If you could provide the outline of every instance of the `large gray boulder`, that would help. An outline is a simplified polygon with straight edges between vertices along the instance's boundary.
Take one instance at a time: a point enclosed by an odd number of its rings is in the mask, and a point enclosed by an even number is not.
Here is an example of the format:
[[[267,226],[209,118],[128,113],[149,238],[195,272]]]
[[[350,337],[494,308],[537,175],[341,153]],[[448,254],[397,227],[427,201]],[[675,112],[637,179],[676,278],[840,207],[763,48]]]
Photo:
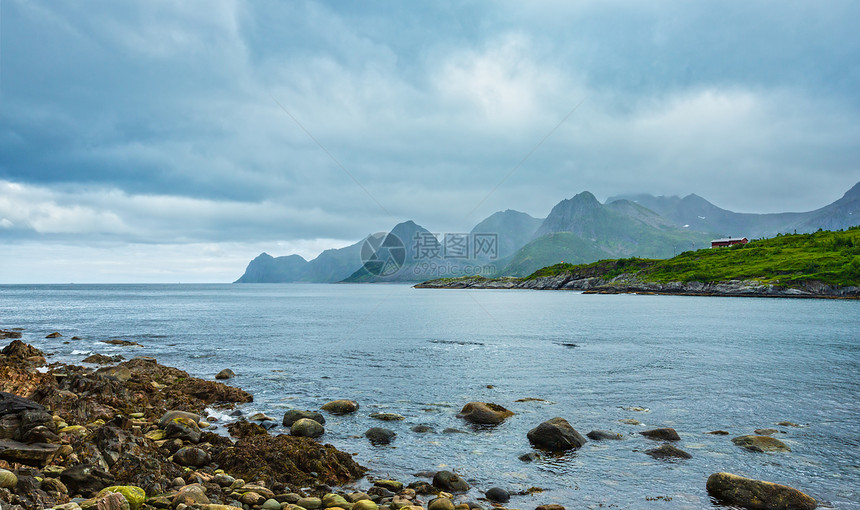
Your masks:
[[[751,479],[725,472],[711,474],[707,481],[706,486],[708,494],[724,504],[741,507],[751,510],[811,510],[817,507],[817,503],[815,499],[794,488],[769,482]]]
[[[527,433],[528,440],[535,446],[552,451],[561,451],[579,448],[588,441],[572,427],[564,418],[557,417],[542,423]]]

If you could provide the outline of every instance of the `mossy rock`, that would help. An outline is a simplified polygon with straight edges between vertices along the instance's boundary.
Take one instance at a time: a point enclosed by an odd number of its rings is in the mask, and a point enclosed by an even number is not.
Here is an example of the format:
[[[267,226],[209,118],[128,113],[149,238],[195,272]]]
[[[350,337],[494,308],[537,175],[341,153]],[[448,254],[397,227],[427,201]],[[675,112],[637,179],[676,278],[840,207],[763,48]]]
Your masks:
[[[771,452],[786,451],[790,452],[792,450],[786,444],[770,436],[750,435],[744,435],[732,439],[733,443],[748,450],[758,452]]]
[[[128,485],[130,486],[110,486],[100,491],[97,496],[97,499],[111,492],[118,493],[122,495],[129,504],[130,510],[139,510],[142,506],[146,499],[146,493],[142,488]]]
[[[16,475],[10,471],[4,469],[0,469],[0,488],[9,489],[14,489],[17,485],[18,481]]]

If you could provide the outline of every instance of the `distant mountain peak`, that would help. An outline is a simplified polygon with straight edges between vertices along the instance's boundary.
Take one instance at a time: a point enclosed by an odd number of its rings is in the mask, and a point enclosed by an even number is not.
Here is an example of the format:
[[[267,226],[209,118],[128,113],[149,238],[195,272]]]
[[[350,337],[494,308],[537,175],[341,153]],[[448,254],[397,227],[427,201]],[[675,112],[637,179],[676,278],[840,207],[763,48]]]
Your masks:
[[[851,200],[860,199],[860,182],[858,182],[850,189],[844,194],[843,199],[849,199]]]

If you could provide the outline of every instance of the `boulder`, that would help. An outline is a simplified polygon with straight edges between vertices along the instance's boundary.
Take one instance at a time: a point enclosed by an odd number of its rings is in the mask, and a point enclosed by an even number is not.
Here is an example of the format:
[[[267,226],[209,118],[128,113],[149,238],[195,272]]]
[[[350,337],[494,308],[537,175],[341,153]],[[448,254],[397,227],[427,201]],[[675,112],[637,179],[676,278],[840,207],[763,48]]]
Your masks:
[[[215,378],[219,380],[224,380],[233,378],[236,374],[230,369],[229,368],[225,368],[219,372],[215,375]]]
[[[167,424],[175,418],[180,417],[184,417],[194,421],[198,423],[201,419],[200,415],[193,413],[183,411],[175,410],[169,410],[163,414],[159,421],[158,427],[165,430]]]
[[[0,339],[17,339],[22,337],[22,333],[20,331],[16,331],[0,330]]]
[[[37,443],[33,443],[29,444],[9,439],[2,439],[0,442],[0,459],[10,462],[15,462],[35,467],[43,467],[52,461],[59,447],[57,444]]]
[[[504,407],[493,403],[475,402],[468,402],[461,410],[458,416],[471,423],[482,425],[496,425],[501,423],[509,417],[515,414]]]
[[[320,437],[325,431],[323,425],[316,421],[308,418],[302,418],[292,424],[290,428],[290,434],[293,436],[315,438]]]
[[[211,457],[209,453],[202,449],[197,447],[182,447],[173,456],[173,461],[182,466],[195,467],[201,467],[211,463]]]
[[[306,497],[300,499],[296,504],[301,507],[307,510],[316,510],[322,507],[322,502],[320,498],[312,497]]]
[[[324,508],[334,508],[332,507],[347,508],[351,506],[342,495],[332,493],[328,493],[322,497],[322,504]]]
[[[63,335],[58,332],[54,332],[49,334],[44,338],[48,339],[59,338],[63,336]]]
[[[751,451],[758,452],[768,452],[791,451],[789,447],[784,443],[772,437],[768,436],[744,435],[732,439],[732,443]]]
[[[411,428],[412,431],[418,433],[430,433],[435,431],[435,430],[432,426],[425,424],[418,424],[420,425],[416,425]]]
[[[547,505],[542,505],[538,506],[535,510],[565,510],[565,507],[561,505],[557,504],[545,504]]]
[[[111,486],[101,490],[96,497],[99,498],[104,496],[109,493],[118,493],[122,495],[128,503],[130,510],[139,510],[143,505],[146,498],[146,494],[144,490],[138,487],[125,485],[126,486]]]
[[[63,483],[68,487],[70,494],[80,494],[86,496],[93,494],[108,486],[114,485],[114,477],[110,474],[91,464],[82,464],[67,468],[61,473],[60,478]]]
[[[815,499],[794,488],[769,482],[751,479],[724,472],[711,474],[707,481],[706,486],[708,494],[724,504],[741,507],[751,510],[811,510],[817,507],[817,503]]]
[[[486,498],[491,501],[501,503],[507,503],[510,499],[510,494],[506,490],[496,487],[495,487],[488,490],[485,494]]]
[[[185,417],[180,416],[170,420],[164,428],[167,438],[176,438],[194,443],[199,443],[202,433],[196,421]]]
[[[262,505],[262,510],[280,510],[281,504],[281,503],[274,499],[266,499]]]
[[[328,402],[323,405],[321,409],[335,415],[342,415],[354,413],[358,410],[359,406],[357,402],[350,400],[341,399]]]
[[[400,492],[404,487],[403,483],[398,481],[385,479],[375,480],[373,483],[374,486],[384,488],[394,493]]]
[[[396,437],[396,433],[391,430],[379,427],[372,427],[365,432],[365,436],[369,439],[372,444],[377,445],[385,445],[390,444],[392,440]]]
[[[130,505],[123,495],[117,492],[108,492],[93,499],[92,506],[84,505],[82,508],[98,510],[130,510]]]
[[[467,492],[469,489],[469,484],[458,475],[446,470],[435,473],[432,484],[435,487],[444,491],[455,493],[462,492]]]
[[[450,498],[444,497],[438,497],[430,501],[427,507],[428,510],[454,510],[455,506],[453,502]]]
[[[18,482],[16,475],[10,471],[5,469],[0,469],[0,488],[7,489],[14,489]]]
[[[324,425],[326,421],[323,415],[319,412],[306,410],[289,410],[284,415],[282,423],[285,427],[291,427],[297,420],[304,418],[310,419],[318,422],[319,424]]]
[[[120,382],[126,382],[130,380],[132,376],[130,369],[126,366],[118,365],[119,366],[107,367],[102,367],[95,371],[95,374],[98,375],[116,380]]]
[[[96,364],[103,365],[120,362],[125,358],[121,355],[108,356],[106,355],[96,353],[91,355],[87,357],[82,360],[83,363],[91,363]]]
[[[369,499],[361,499],[353,503],[352,510],[378,510],[378,505],[373,501]]]
[[[621,434],[609,431],[601,430],[593,430],[586,434],[589,439],[596,440],[620,440],[624,438]]]
[[[646,450],[645,453],[650,456],[656,459],[687,459],[692,458],[692,455],[670,444],[666,443],[657,448]]]
[[[643,431],[638,432],[647,438],[656,440],[669,441],[676,441],[680,440],[678,433],[672,428],[659,428]]]
[[[527,437],[532,444],[538,447],[553,451],[561,451],[579,448],[588,441],[574,429],[564,418],[557,417],[542,423],[527,433]]]
[[[180,504],[184,504],[190,506],[200,504],[209,504],[211,503],[207,496],[204,488],[198,484],[191,484],[183,487],[177,492],[172,501],[172,507],[175,508]]]

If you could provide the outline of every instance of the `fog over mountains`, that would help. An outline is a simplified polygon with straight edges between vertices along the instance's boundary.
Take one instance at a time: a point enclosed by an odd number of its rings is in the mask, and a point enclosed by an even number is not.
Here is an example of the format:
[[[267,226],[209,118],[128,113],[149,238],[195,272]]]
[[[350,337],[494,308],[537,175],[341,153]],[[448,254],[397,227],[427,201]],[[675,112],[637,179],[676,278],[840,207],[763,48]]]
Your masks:
[[[677,196],[627,195],[611,197],[602,204],[587,190],[558,203],[546,218],[540,219],[519,211],[509,210],[497,212],[480,222],[468,233],[434,233],[410,220],[394,226],[389,233],[378,236],[369,244],[368,237],[345,248],[326,250],[310,262],[297,255],[274,257],[264,252],[249,263],[245,272],[235,283],[334,282],[410,282],[442,277],[453,277],[477,274],[488,276],[523,276],[545,266],[561,262],[586,263],[608,258],[630,257],[667,258],[683,251],[710,247],[710,239],[729,236],[753,238],[772,237],[778,233],[811,232],[819,229],[837,230],[860,224],[860,186],[859,182],[833,203],[814,211],[765,214],[738,213],[719,208],[698,195]]]

